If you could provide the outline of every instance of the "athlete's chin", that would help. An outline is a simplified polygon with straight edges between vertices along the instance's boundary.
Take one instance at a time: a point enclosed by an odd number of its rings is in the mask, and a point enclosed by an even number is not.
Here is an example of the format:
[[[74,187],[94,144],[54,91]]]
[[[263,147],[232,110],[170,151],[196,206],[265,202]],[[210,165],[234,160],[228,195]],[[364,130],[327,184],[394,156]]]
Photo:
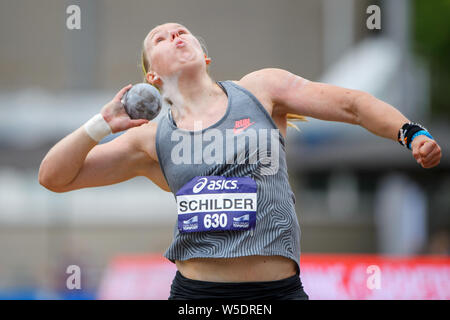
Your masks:
[[[177,62],[176,68],[174,68],[173,74],[180,74],[197,73],[202,70],[204,66],[201,61],[194,59],[191,60],[181,60]]]

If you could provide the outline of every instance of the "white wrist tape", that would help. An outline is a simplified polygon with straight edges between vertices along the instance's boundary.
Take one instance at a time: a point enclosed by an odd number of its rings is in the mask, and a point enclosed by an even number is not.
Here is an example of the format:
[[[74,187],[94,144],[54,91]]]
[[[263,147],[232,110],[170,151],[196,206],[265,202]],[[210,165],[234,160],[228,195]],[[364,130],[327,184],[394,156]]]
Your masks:
[[[112,133],[110,126],[108,124],[100,113],[98,113],[89,120],[84,124],[84,128],[88,135],[94,140],[98,142],[104,138],[106,136]]]

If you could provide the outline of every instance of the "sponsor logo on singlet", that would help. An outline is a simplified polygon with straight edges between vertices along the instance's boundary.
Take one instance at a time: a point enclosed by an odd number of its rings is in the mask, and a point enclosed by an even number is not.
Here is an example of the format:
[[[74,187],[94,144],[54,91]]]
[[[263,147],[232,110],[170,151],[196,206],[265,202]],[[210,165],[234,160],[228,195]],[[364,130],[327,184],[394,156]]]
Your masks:
[[[198,229],[198,216],[196,215],[188,219],[183,221],[183,229],[188,230],[194,230]]]
[[[206,189],[211,190],[224,190],[237,189],[237,180],[228,180],[224,179],[220,180],[212,180],[208,181],[208,178],[204,177],[200,178],[193,188],[193,193],[198,193],[204,189],[206,186]]]
[[[233,226],[236,227],[245,228],[249,226],[250,218],[249,214],[246,214],[241,216],[233,218]]]
[[[246,129],[252,125],[256,123],[254,122],[250,122],[250,118],[246,118],[239,120],[235,121],[235,125],[233,129],[233,133],[236,134],[238,134]]]

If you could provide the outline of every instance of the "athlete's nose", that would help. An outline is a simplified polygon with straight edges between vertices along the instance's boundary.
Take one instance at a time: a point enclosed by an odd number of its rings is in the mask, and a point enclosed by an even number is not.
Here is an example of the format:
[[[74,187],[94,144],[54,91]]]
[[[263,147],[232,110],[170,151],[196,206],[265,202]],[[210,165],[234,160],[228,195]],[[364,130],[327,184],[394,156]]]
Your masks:
[[[179,35],[178,31],[170,31],[171,40],[174,40],[176,36],[177,38]]]

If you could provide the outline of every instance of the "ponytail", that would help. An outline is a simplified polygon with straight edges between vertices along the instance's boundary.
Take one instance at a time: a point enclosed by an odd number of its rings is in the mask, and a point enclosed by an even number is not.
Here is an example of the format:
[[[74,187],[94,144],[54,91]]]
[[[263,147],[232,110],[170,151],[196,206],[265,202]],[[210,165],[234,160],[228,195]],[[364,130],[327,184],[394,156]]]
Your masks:
[[[287,125],[290,127],[292,127],[298,131],[300,131],[300,129],[291,121],[301,121],[306,122],[308,121],[305,116],[289,113],[286,116],[287,121]]]

